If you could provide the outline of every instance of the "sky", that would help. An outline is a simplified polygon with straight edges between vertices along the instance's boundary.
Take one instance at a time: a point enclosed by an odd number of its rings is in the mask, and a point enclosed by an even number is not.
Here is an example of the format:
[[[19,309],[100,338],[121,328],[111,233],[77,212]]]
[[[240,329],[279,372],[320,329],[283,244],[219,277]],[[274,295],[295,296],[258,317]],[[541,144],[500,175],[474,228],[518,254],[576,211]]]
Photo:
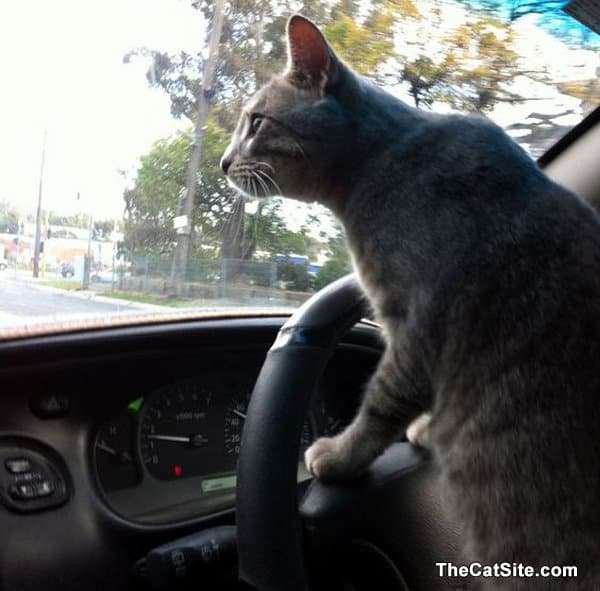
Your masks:
[[[198,52],[204,41],[204,23],[199,12],[192,9],[188,0],[22,0],[16,1],[0,0],[0,72],[3,90],[0,101],[0,200],[15,203],[24,211],[35,212],[44,129],[47,135],[43,198],[44,208],[63,214],[90,212],[97,218],[121,217],[123,209],[122,195],[124,180],[119,170],[135,171],[139,156],[147,151],[155,140],[189,126],[189,122],[171,118],[168,98],[158,89],[149,88],[144,76],[149,62],[137,57],[129,64],[123,64],[123,55],[134,48],[144,46],[159,50]],[[559,41],[535,27],[532,19],[523,19],[519,23],[518,52],[529,56],[533,65],[544,62],[552,69],[554,79],[581,79],[594,76],[599,57],[588,52],[570,51]],[[511,108],[501,105],[492,116],[503,126],[522,120],[534,109],[544,111],[576,106],[577,101],[560,96],[547,88],[533,88],[531,80],[516,81],[518,91],[544,96],[546,100]],[[448,21],[463,19],[461,13],[454,10]],[[576,113],[565,124],[576,124],[581,115]]]
[[[137,58],[130,64],[122,64],[123,55],[133,48],[146,46],[161,50],[197,52],[203,43],[204,21],[187,1],[143,0],[20,0],[16,2],[0,0],[0,68],[3,90],[0,102],[0,200],[19,204],[23,210],[35,210],[44,130],[47,135],[43,198],[45,208],[68,214],[90,210],[96,218],[122,215],[123,178],[118,171],[134,168],[138,158],[157,139],[189,125],[186,121],[176,121],[170,116],[168,99],[159,89],[149,89],[145,77],[147,62]]]

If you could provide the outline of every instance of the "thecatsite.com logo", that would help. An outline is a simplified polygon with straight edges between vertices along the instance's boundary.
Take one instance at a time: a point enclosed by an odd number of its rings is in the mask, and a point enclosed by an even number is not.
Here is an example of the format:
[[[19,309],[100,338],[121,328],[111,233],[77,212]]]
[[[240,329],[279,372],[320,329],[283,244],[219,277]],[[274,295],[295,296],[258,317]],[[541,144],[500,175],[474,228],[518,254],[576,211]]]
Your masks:
[[[485,565],[478,562],[474,562],[466,565],[457,565],[447,562],[436,562],[439,576],[444,577],[507,578],[532,578],[536,577],[547,578],[573,578],[577,577],[577,566],[544,566],[536,567],[520,563],[510,562],[497,563],[490,565]]]

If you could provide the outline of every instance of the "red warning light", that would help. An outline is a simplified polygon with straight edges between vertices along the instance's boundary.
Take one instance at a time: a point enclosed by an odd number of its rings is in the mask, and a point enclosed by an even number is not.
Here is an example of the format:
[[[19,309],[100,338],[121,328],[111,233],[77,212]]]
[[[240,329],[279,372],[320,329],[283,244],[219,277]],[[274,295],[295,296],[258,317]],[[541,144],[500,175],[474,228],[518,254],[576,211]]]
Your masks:
[[[175,465],[173,468],[173,472],[176,477],[178,477],[182,475],[182,467],[179,465]]]

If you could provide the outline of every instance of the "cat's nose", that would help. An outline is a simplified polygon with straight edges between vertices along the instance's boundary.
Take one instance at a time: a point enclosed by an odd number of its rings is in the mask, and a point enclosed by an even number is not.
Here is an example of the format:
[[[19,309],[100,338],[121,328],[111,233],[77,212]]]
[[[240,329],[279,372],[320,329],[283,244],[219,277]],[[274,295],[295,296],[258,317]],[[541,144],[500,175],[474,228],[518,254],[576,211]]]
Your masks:
[[[221,158],[220,164],[222,171],[223,169],[224,174],[227,174],[228,170],[231,166],[232,160],[231,156],[230,156],[226,154]]]

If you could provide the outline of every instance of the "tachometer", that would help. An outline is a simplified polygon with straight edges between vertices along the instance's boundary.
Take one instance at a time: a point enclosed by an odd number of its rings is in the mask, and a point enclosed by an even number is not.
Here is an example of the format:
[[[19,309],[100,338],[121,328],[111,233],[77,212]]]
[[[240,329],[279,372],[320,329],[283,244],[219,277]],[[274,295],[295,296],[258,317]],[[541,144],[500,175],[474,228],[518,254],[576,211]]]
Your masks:
[[[198,380],[189,380],[174,384],[156,392],[147,398],[140,421],[139,442],[142,459],[149,473],[160,480],[173,480],[178,478],[209,474],[219,472],[222,467],[222,460],[214,451],[219,437],[218,422],[209,418],[211,408],[212,394],[211,390],[202,386]]]

